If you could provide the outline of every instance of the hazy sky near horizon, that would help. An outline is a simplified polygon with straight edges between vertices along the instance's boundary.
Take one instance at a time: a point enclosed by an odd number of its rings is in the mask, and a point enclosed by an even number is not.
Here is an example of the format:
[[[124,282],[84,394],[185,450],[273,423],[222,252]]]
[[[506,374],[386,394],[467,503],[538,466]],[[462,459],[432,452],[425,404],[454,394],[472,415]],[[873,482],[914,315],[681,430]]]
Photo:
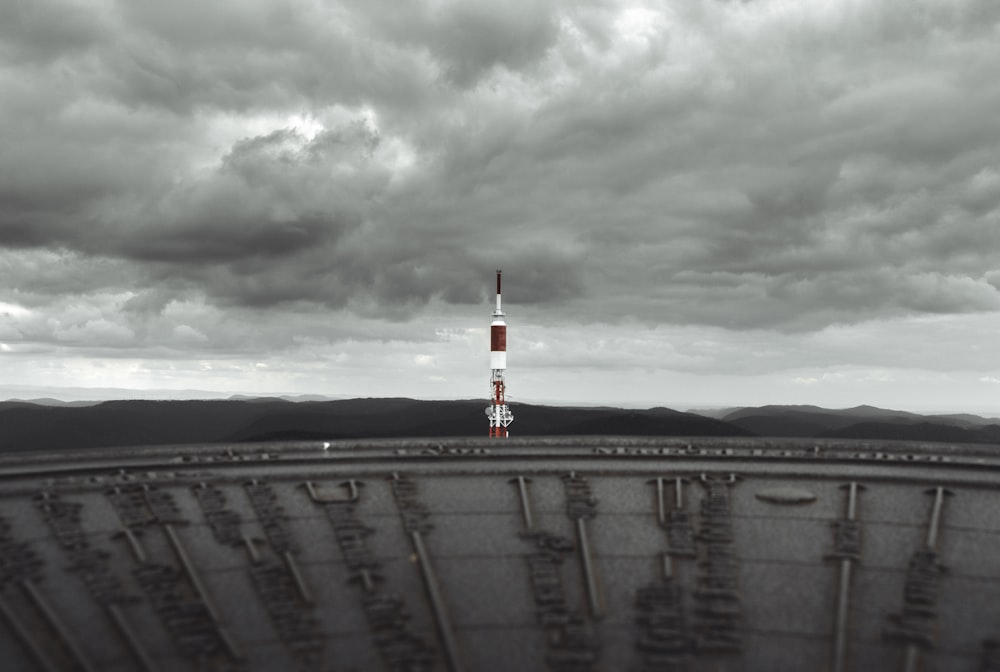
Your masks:
[[[1000,3],[994,0],[679,0],[668,2],[435,1],[338,3],[303,0],[26,0],[0,3],[0,398],[26,386],[212,390],[228,393],[319,393],[344,396],[488,397],[488,325],[495,268],[504,268],[512,399],[687,407],[785,403],[981,411],[1000,407]]]

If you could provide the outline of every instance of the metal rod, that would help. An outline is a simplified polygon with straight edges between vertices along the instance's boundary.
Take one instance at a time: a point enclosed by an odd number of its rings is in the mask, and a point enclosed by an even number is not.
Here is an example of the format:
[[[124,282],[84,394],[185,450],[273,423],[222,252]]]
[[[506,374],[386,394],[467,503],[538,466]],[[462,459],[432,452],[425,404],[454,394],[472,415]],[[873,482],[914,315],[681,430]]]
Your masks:
[[[311,500],[318,503],[323,501],[318,495],[315,489],[314,484],[310,481],[306,481],[304,484],[306,490]]]
[[[846,519],[852,521],[856,519],[857,511],[857,505],[858,483],[853,481],[849,483],[848,489],[849,487],[848,501]]]
[[[845,557],[840,560],[837,597],[835,607],[834,639],[831,666],[831,672],[843,672],[847,669],[848,647],[848,622],[850,602],[850,587],[854,559]],[[850,521],[856,520],[858,505],[858,483],[851,481],[847,487],[848,493],[845,520]]]
[[[682,511],[684,507],[683,492],[683,485],[686,479],[679,477],[674,478],[675,486],[675,510]]]
[[[147,562],[147,557],[141,544],[135,534],[127,527],[123,527],[121,533],[125,538],[135,559],[138,563],[143,564]]]
[[[666,508],[663,478],[659,477],[655,478],[657,502],[657,512],[658,522],[661,526],[665,526],[667,517],[666,512]]]
[[[668,580],[673,578],[673,561],[669,553],[663,553],[661,556],[661,571],[663,580]]]
[[[366,568],[362,568],[360,571],[361,580],[364,591],[370,593],[374,591],[375,585],[370,571]]]
[[[460,672],[465,669],[462,663],[457,642],[455,638],[450,620],[429,555],[419,531],[411,531],[410,536],[418,558],[422,576],[440,637],[444,650],[447,666],[450,672]]]
[[[944,487],[938,486],[926,492],[934,495],[934,500],[930,514],[925,542],[925,547],[927,549],[935,552],[940,534],[941,519],[945,495],[951,494]],[[900,669],[904,672],[918,672],[921,668],[921,660],[923,656],[923,649],[915,644],[911,643],[905,646]]]
[[[831,672],[845,672],[847,667],[848,627],[850,588],[852,569],[852,560],[845,558],[840,560],[840,565],[835,622],[833,654]]]
[[[354,479],[350,479],[339,484],[339,486],[347,490],[347,497],[345,498],[320,493],[312,481],[307,481],[302,484],[311,500],[316,503],[334,503],[355,502],[359,500],[360,493],[359,487],[365,484]]]
[[[592,559],[585,518],[576,518],[576,527],[578,542],[578,548],[582,566],[590,613],[593,618],[603,618],[603,607]]]
[[[927,548],[936,549],[940,528],[940,521],[946,490],[942,487],[938,486],[934,490],[935,497],[933,505],[927,533],[926,542]]]
[[[221,625],[217,625],[216,629],[219,636],[230,653],[231,657],[238,661],[244,661],[246,656],[238,642],[226,626]]]
[[[115,604],[107,604],[107,610],[116,626],[128,645],[130,650],[146,672],[155,672],[159,669],[150,657],[129,624],[119,607]]]
[[[184,548],[182,543],[175,530],[171,524],[165,524],[164,528],[172,547],[181,563],[190,582],[216,627],[217,632],[231,655],[236,660],[243,660],[245,655],[238,643],[228,630],[222,626],[222,618],[217,608]]]
[[[202,601],[214,623],[218,625],[222,621],[221,616],[185,550],[182,543],[172,525],[166,524],[164,528],[172,547],[180,562],[189,580]]]
[[[346,487],[348,491],[348,495],[349,501],[353,502],[359,500],[359,489],[358,487],[359,483],[354,479],[349,479],[348,481],[341,483],[341,487]]]
[[[84,653],[72,638],[68,629],[31,580],[22,580],[20,584],[29,597],[58,635],[74,658],[78,666],[87,672],[96,672],[96,668],[91,664]]]
[[[534,524],[527,484],[531,481],[522,476],[519,476],[511,482],[517,482],[522,513],[525,530],[529,532],[534,531]]]
[[[45,651],[33,640],[29,631],[19,619],[16,613],[12,611],[5,601],[0,596],[0,612],[9,623],[19,641],[22,643],[41,668],[46,672],[60,672],[60,667],[54,664]]]
[[[257,565],[261,559],[259,553],[256,548],[255,540],[251,538],[248,534],[244,533],[242,536],[242,540],[252,563]]]
[[[283,553],[283,558],[288,569],[296,585],[297,590],[302,600],[305,604],[310,606],[314,604],[314,600],[310,590],[293,556],[288,550]]]

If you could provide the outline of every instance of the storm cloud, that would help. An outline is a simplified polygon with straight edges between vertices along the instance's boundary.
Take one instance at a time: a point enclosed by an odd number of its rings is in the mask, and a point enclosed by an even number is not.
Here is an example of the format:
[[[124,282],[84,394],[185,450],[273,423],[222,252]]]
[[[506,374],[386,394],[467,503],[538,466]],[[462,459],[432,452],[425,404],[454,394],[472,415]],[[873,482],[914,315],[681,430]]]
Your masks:
[[[823,3],[696,1],[666,3],[462,2],[458,0],[345,4],[273,0],[188,1],[41,0],[0,5],[0,291],[0,356],[26,376],[51,362],[128,359],[146,373],[134,383],[173,385],[161,367],[204,360],[233,362],[236,389],[259,361],[310,377],[309,361],[326,366],[323,383],[349,395],[359,379],[337,374],[368,358],[372,389],[399,367],[444,380],[435,395],[461,396],[469,361],[447,362],[447,352],[473,359],[495,267],[505,269],[511,318],[534,327],[521,361],[546,371],[566,353],[577,369],[619,370],[622,385],[638,370],[714,375],[769,375],[809,368],[922,366],[863,337],[876,325],[889,341],[910,342],[914,326],[945,319],[964,351],[982,347],[983,322],[1000,316],[1000,5],[990,0],[839,0]],[[984,349],[974,363],[957,351],[952,360],[961,371],[1000,376],[1000,359]],[[272,378],[274,388],[301,389],[301,378]],[[602,346],[579,341],[600,331]]]

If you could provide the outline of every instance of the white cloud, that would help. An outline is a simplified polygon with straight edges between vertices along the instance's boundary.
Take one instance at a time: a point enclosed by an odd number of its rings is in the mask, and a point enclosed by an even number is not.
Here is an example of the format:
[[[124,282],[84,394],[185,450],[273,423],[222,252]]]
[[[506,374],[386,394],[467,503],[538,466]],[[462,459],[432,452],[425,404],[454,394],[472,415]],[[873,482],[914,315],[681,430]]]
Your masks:
[[[30,315],[31,311],[25,307],[14,303],[0,302],[0,315],[10,318],[15,318]]]

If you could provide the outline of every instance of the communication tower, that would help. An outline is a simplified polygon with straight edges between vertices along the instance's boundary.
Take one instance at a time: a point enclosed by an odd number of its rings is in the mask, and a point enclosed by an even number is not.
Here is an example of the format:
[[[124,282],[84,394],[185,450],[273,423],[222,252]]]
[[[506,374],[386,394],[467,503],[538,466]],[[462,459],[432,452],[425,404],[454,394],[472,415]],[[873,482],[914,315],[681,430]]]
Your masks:
[[[501,271],[497,269],[496,282],[496,307],[492,315],[491,332],[491,352],[490,357],[491,379],[490,383],[491,395],[491,404],[486,409],[486,414],[489,419],[489,437],[504,438],[508,437],[508,427],[513,420],[513,416],[507,404],[505,395],[506,345],[506,325],[501,307]]]

